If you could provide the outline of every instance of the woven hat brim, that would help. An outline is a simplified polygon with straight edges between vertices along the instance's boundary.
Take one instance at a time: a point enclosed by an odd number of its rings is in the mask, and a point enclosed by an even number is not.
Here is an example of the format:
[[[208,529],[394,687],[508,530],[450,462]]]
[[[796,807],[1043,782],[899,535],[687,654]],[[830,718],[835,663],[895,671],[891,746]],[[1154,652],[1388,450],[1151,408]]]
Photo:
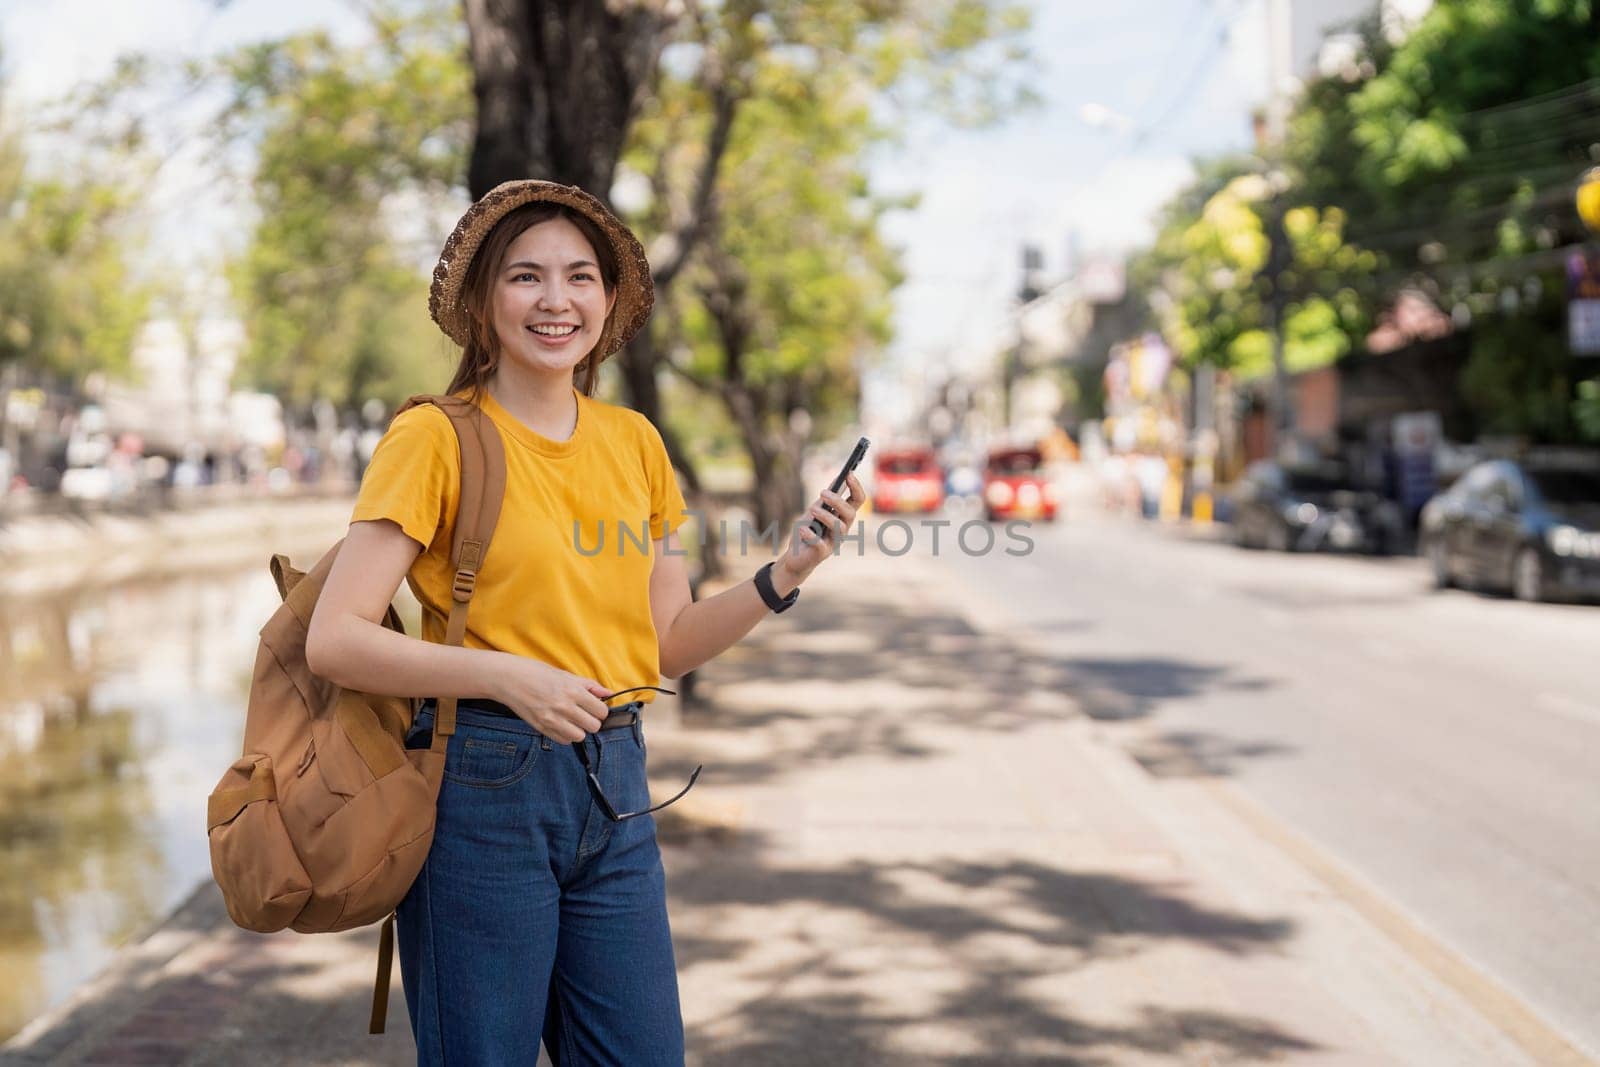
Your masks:
[[[433,320],[451,340],[465,348],[473,325],[462,298],[468,270],[485,237],[502,218],[524,204],[545,200],[571,207],[595,223],[609,239],[618,267],[616,302],[595,350],[602,361],[618,351],[643,327],[653,309],[654,291],[650,268],[643,248],[637,237],[596,198],[579,187],[525,178],[500,184],[470,206],[446,241],[433,273],[428,306]]]

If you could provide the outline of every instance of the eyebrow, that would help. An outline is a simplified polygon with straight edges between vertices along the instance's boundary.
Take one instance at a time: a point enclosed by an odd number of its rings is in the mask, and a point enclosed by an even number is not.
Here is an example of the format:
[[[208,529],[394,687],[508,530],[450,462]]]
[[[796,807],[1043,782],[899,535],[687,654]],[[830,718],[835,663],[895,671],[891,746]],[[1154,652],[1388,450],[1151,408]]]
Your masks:
[[[530,268],[536,270],[544,270],[544,265],[535,262],[523,260],[508,264],[506,270],[521,268]],[[583,267],[598,269],[597,264],[587,260],[579,260],[568,263],[566,269],[570,271]]]

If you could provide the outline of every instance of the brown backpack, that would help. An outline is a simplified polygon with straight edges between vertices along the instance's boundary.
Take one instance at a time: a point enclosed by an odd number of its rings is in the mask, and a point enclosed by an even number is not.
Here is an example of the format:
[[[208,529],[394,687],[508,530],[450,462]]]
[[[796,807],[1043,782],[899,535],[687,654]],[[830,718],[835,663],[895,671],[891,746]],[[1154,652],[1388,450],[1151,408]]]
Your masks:
[[[306,574],[292,568],[286,556],[274,555],[269,566],[284,602],[263,627],[247,707],[243,749],[209,798],[207,825],[213,874],[235,924],[262,933],[289,928],[305,933],[341,931],[383,920],[370,1032],[384,1032],[392,958],[394,911],[418,875],[432,842],[437,801],[449,738],[455,733],[456,698],[439,698],[431,748],[408,750],[403,745],[420,699],[361,693],[344,689],[310,672],[304,655],[308,625],[342,539]],[[456,569],[445,642],[460,646],[477,575],[498,519],[506,482],[503,444],[498,431],[477,406],[454,396],[413,396],[400,410],[431,403],[448,414],[457,435],[461,462],[460,505],[455,523],[451,557]],[[391,604],[383,625],[405,633]]]

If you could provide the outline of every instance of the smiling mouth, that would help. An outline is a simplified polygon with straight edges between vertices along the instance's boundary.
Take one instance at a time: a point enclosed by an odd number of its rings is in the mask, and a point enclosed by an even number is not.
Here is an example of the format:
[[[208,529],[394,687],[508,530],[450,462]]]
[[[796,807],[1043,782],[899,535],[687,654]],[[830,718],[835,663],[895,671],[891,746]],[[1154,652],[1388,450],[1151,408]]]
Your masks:
[[[527,330],[536,336],[547,339],[559,339],[567,337],[578,332],[579,327],[575,326],[556,328],[528,326]]]

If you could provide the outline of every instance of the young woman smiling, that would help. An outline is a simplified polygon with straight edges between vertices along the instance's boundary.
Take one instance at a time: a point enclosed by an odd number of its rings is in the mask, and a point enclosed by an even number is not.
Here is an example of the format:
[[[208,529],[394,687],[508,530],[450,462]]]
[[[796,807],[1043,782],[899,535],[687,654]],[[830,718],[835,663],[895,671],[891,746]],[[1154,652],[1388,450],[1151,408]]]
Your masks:
[[[749,580],[703,601],[693,602],[677,531],[685,506],[658,432],[639,413],[594,399],[599,364],[642,328],[654,303],[649,267],[639,240],[596,199],[579,189],[536,180],[499,185],[470,208],[445,244],[430,293],[431,316],[463,352],[448,392],[472,401],[505,440],[507,483],[499,523],[478,575],[462,646],[442,644],[455,569],[450,558],[461,462],[450,419],[433,405],[414,406],[394,419],[365,473],[346,541],[321,595],[305,650],[313,671],[344,687],[392,695],[428,694],[407,737],[407,747],[427,747],[439,698],[457,699],[457,731],[450,741],[431,852],[398,912],[399,956],[419,1064],[534,1064],[541,1038],[554,1064],[677,1065],[684,1061],[683,1033],[663,871],[646,784],[643,714],[659,676],[680,677],[734,644],[771,610],[784,610],[853,520],[864,491],[852,475],[849,499],[825,491],[802,518],[797,541]],[[575,535],[603,524],[649,528],[648,551],[583,553]],[[403,579],[423,606],[422,641],[386,629],[380,621]],[[803,521],[820,518],[831,532],[818,538]],[[630,691],[639,695],[622,706],[607,702]]]

